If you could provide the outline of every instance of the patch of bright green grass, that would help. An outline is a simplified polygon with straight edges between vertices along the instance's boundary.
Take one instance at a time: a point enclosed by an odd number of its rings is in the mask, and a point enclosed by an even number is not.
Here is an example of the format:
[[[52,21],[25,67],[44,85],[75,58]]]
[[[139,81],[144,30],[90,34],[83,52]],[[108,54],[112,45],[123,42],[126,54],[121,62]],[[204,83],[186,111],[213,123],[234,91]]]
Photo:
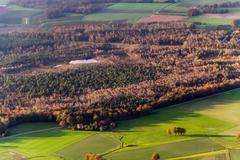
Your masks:
[[[165,8],[171,5],[171,3],[118,3],[114,4],[112,6],[108,7],[108,9],[121,10],[131,10],[129,11],[138,10],[158,10],[164,8]]]
[[[0,5],[7,5],[9,2],[9,0],[0,0]]]
[[[53,129],[55,130],[51,130],[40,132],[35,133],[27,134],[20,136],[3,140],[0,140],[0,153],[9,151],[19,153],[31,158],[48,157],[55,157],[54,153],[70,144],[77,142],[89,136],[91,133],[87,132],[75,131],[59,129]],[[22,131],[31,130],[34,128],[33,124],[24,124],[19,126],[18,125],[17,129],[11,129],[17,131],[17,133],[21,132],[18,130],[22,127]],[[44,128],[46,127],[42,127],[40,128]]]
[[[194,17],[189,19],[189,21],[194,22],[199,22],[212,25],[230,25],[232,24],[232,20],[230,19],[214,18],[210,18],[198,16],[199,17]]]
[[[94,13],[96,14],[91,14],[84,17],[83,20],[83,21],[96,22],[108,22],[119,21],[123,20],[128,22],[131,23],[135,22],[142,17],[148,16],[151,14],[145,13]]]
[[[147,146],[157,144],[170,143],[176,141],[181,141],[189,139],[197,138],[197,135],[203,135],[207,134],[210,135],[214,135],[225,130],[235,126],[231,123],[226,122],[222,120],[220,120],[196,113],[187,111],[179,105],[175,107],[162,109],[156,112],[151,115],[146,116],[124,122],[120,122],[119,127],[115,130],[125,136],[125,140],[126,144],[141,146],[142,145]],[[180,126],[186,128],[188,136],[180,137],[182,136],[168,136],[166,132],[167,129],[176,126]],[[210,130],[209,128],[214,128],[214,130]]]
[[[236,112],[239,110],[240,98],[240,89],[236,89],[230,91],[200,99],[182,104],[181,106],[183,106],[186,110],[200,114],[205,115],[236,124],[236,125],[240,125],[240,112]]]
[[[181,15],[185,13],[187,13],[187,8],[183,6],[179,6],[178,4],[168,3],[116,3],[111,6],[107,8],[108,13],[109,12],[116,13],[136,13],[147,12],[151,14],[155,11],[160,14],[167,14],[171,15],[172,14],[176,15],[180,14]]]

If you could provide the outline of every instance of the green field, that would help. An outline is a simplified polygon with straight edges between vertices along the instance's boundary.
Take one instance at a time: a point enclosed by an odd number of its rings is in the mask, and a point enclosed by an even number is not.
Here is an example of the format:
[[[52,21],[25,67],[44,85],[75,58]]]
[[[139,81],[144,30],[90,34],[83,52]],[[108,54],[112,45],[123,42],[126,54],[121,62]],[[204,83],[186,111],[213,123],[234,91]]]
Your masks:
[[[210,18],[198,16],[199,17],[194,17],[189,19],[189,21],[194,22],[200,22],[205,24],[216,25],[232,25],[232,20],[230,19],[214,18]]]
[[[42,24],[47,25],[54,25],[69,24],[73,24],[82,23],[82,21],[83,15],[79,14],[67,14],[63,17],[57,18],[56,19],[46,20],[43,21]]]
[[[209,152],[211,151],[224,149],[224,147],[205,138],[206,139],[200,139],[175,143],[168,144],[151,147],[132,150],[121,152],[117,152],[109,155],[107,158],[115,160],[121,160],[126,159],[131,155],[135,155],[132,159],[132,160],[136,160],[141,159],[148,160],[150,156],[154,153],[161,153],[161,157],[165,158],[180,157],[186,155],[196,154],[198,153]]]
[[[66,13],[64,17],[53,19],[47,19],[39,20],[43,11],[37,9],[25,8],[14,5],[9,5],[8,7],[9,11],[0,15],[0,24],[21,24],[24,17],[28,17],[30,19],[30,23],[33,24],[60,25],[63,24],[73,24],[89,22],[106,22],[108,23],[113,22],[117,22],[122,21],[130,23],[134,23],[141,18],[149,16],[153,14],[168,15],[175,15],[186,16],[188,8],[191,6],[199,4],[209,4],[220,3],[228,1],[238,1],[236,0],[201,0],[197,1],[189,0],[182,0],[176,3],[113,3],[104,9],[95,13],[87,14],[89,15],[74,14]],[[189,22],[201,22],[206,24],[215,25],[231,25],[233,20],[228,19],[212,18],[208,18],[200,16],[198,17],[189,18]],[[230,13],[237,14],[240,12],[238,8],[233,8],[235,9],[230,9]],[[9,0],[0,0],[0,4],[7,4]]]
[[[137,11],[141,11],[145,10],[149,11],[158,10],[165,8],[166,8],[172,5],[171,3],[116,3],[111,6],[107,8],[109,9],[116,10],[122,10]]]
[[[18,160],[22,157],[29,157],[35,160],[42,160],[46,159],[55,160],[62,159],[63,157],[67,160],[76,160],[83,159],[85,153],[92,152],[104,154],[106,158],[117,160],[125,160],[131,154],[131,160],[138,160],[142,157],[147,159],[153,152],[158,152],[164,159],[182,157],[196,160],[207,159],[211,160],[211,157],[225,157],[227,149],[231,149],[231,157],[239,156],[240,142],[236,140],[235,136],[240,129],[240,111],[238,113],[240,101],[240,89],[238,89],[209,97],[200,99],[166,108],[156,111],[150,115],[131,120],[120,122],[118,127],[112,132],[106,132],[102,133],[65,130],[56,128],[56,125],[51,123],[27,124],[17,126],[11,129],[12,137],[0,141],[0,151],[2,156],[7,160],[13,157]],[[187,128],[187,136],[170,136],[166,134],[166,129],[174,126],[179,126]],[[119,137],[124,136],[124,140],[126,147],[120,149]],[[51,128],[48,130],[44,129]]]
[[[110,151],[119,147],[119,145],[120,145],[118,140],[111,137],[107,135],[101,134],[95,134],[83,140],[76,143],[74,143],[68,146],[57,152],[57,153],[66,159],[78,159],[83,158],[83,155],[85,155],[90,152],[98,153],[102,153]]]
[[[107,22],[122,21],[126,21],[130,23],[134,23],[135,22],[139,19],[143,17],[149,16],[155,13],[156,14],[177,15],[186,15],[187,9],[186,7],[180,6],[178,4],[166,3],[115,3],[104,10],[100,12],[92,14],[87,15],[81,20],[84,22]]]
[[[126,21],[130,23],[134,23],[135,22],[142,17],[148,16],[152,14],[144,13],[98,13],[94,14],[86,15],[82,20],[86,22],[107,22],[122,21]]]
[[[8,4],[9,0],[0,0],[0,5],[4,5]]]
[[[40,9],[24,8],[19,6],[13,5],[8,5],[7,7],[7,11],[0,14],[0,24],[21,24],[24,17],[25,18],[29,18],[31,24],[32,23],[36,23],[38,18],[40,15],[42,11]]]

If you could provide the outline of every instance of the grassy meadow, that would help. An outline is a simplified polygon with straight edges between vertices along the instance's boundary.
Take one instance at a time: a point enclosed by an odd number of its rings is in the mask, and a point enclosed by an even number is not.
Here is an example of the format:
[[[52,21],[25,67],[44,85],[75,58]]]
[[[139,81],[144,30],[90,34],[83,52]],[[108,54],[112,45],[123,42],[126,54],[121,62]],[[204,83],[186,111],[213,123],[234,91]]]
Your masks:
[[[199,22],[210,25],[232,25],[233,21],[231,19],[215,18],[209,18],[200,16],[196,16],[198,17],[189,18],[189,21],[192,22]]]
[[[238,149],[240,149],[240,141],[236,140],[235,135],[240,131],[240,112],[235,112],[239,110],[240,98],[240,89],[235,90],[196,100],[158,110],[149,115],[131,120],[120,122],[118,127],[113,132],[90,132],[65,130],[58,128],[53,123],[25,124],[11,128],[12,137],[6,139],[0,140],[0,154],[9,159],[11,156],[18,160],[22,157],[28,157],[34,160],[43,160],[47,158],[51,160],[57,160],[61,159],[72,160],[83,160],[86,153],[91,152],[102,154],[108,159],[119,160],[126,160],[130,154],[132,160],[138,160],[141,158],[148,159],[155,152],[160,153],[161,157],[165,159],[193,159],[199,160],[203,158],[208,159],[212,157],[226,157],[231,150],[231,157],[233,157],[239,154]],[[167,128],[178,126],[188,129],[186,136],[169,136],[166,132]],[[120,149],[121,144],[119,140],[120,136],[124,136],[123,140],[126,147]]]
[[[95,13],[97,14],[92,14],[85,16],[82,20],[82,21],[87,22],[112,22],[121,21],[125,21],[129,23],[133,23],[135,22],[142,17],[149,16],[152,14],[144,13]]]
[[[39,16],[41,15],[42,11],[39,9],[25,8],[15,5],[7,5],[7,7],[3,10],[7,10],[2,13],[0,11],[0,24],[22,24],[23,17],[24,18],[29,18],[31,24],[32,23],[36,23]],[[7,4],[8,2],[9,1],[0,0],[0,5],[3,4]]]
[[[9,0],[0,0],[0,5],[5,5],[9,3]]]

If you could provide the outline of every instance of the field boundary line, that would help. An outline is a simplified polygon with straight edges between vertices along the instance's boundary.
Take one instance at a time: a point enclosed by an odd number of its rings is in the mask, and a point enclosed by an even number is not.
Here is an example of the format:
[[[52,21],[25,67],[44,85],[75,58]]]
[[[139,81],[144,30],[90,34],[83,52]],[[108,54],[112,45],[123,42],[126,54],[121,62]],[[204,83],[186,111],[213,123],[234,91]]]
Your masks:
[[[53,127],[51,128],[43,129],[34,131],[30,131],[21,133],[6,137],[2,138],[0,138],[0,141],[3,140],[9,139],[21,136],[35,133],[39,133],[52,130],[58,129],[61,127]]]

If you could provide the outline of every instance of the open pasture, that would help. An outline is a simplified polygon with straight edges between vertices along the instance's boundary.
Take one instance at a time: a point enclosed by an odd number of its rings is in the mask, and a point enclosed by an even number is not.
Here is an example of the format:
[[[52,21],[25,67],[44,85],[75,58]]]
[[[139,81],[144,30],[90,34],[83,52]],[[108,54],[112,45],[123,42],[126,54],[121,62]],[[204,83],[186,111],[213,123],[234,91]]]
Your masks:
[[[162,109],[154,112],[150,115],[126,121],[120,122],[118,127],[112,132],[106,132],[102,133],[77,131],[65,130],[56,128],[55,124],[27,124],[17,126],[11,129],[12,133],[17,136],[0,141],[0,152],[5,154],[11,151],[25,157],[30,157],[37,160],[41,160],[47,157],[50,159],[57,160],[61,157],[70,157],[65,159],[73,160],[82,159],[87,152],[93,152],[105,154],[105,157],[120,160],[125,160],[127,156],[132,155],[132,160],[139,159],[139,157],[148,158],[152,153],[157,152],[165,158],[189,157],[195,160],[199,155],[202,155],[199,160],[218,154],[219,158],[223,154],[222,151],[229,147],[234,148],[240,147],[239,142],[234,138],[240,124],[238,111],[240,90],[234,90],[228,92],[208,97]],[[166,132],[167,128],[178,126],[186,128],[187,132],[186,136],[169,136]],[[119,150],[120,144],[118,140],[120,136],[124,136],[125,147]],[[22,135],[17,135],[23,132],[27,133]],[[232,152],[234,156],[238,152]],[[32,133],[33,129],[38,131]],[[43,130],[49,128],[52,130]]]
[[[134,23],[135,22],[142,17],[148,16],[152,14],[146,13],[113,13],[103,12],[99,12],[101,13],[96,13],[87,15],[81,20],[84,22],[111,22],[122,21],[130,23]]]
[[[194,17],[189,19],[190,22],[199,22],[210,25],[232,25],[232,20],[230,19],[214,18],[212,18],[199,16],[198,17]]]
[[[0,0],[0,5],[7,5],[9,2],[9,0]]]
[[[161,145],[157,146],[144,148],[120,152],[116,152],[107,156],[107,158],[115,160],[120,160],[127,159],[129,155],[133,155],[131,158],[131,160],[145,159],[148,160],[150,156],[154,153],[161,153],[161,157],[165,159],[169,158],[186,156],[187,155],[191,155],[201,153],[214,151],[224,149],[222,146],[207,139],[198,139],[194,140],[186,141],[174,143]]]
[[[120,145],[120,143],[118,140],[106,135],[102,134],[95,134],[91,136],[78,142],[72,144],[68,146],[57,152],[57,154],[66,159],[84,159],[84,155],[85,155],[90,152],[97,153],[99,154],[114,150],[114,149],[118,149]]]
[[[122,10],[129,11],[142,11],[146,10],[144,11],[149,11],[151,12],[155,10],[159,10],[165,8],[166,8],[172,5],[171,3],[116,3],[112,5],[107,8],[108,9],[114,10],[115,11],[120,10],[124,11]]]
[[[0,24],[21,24],[23,19],[24,18],[28,18],[30,19],[30,23],[34,23],[38,20],[37,19],[41,13],[41,10],[38,9],[24,8],[18,6],[12,5],[10,5],[6,7],[1,11],[0,9]]]
[[[124,21],[129,23],[133,23],[137,22],[141,18],[150,16],[154,14],[158,14],[169,15],[169,16],[173,15],[177,16],[178,15],[186,15],[187,9],[187,8],[183,6],[179,6],[178,4],[168,3],[116,3],[99,12],[87,15],[83,17],[82,21],[85,22],[109,22]]]

